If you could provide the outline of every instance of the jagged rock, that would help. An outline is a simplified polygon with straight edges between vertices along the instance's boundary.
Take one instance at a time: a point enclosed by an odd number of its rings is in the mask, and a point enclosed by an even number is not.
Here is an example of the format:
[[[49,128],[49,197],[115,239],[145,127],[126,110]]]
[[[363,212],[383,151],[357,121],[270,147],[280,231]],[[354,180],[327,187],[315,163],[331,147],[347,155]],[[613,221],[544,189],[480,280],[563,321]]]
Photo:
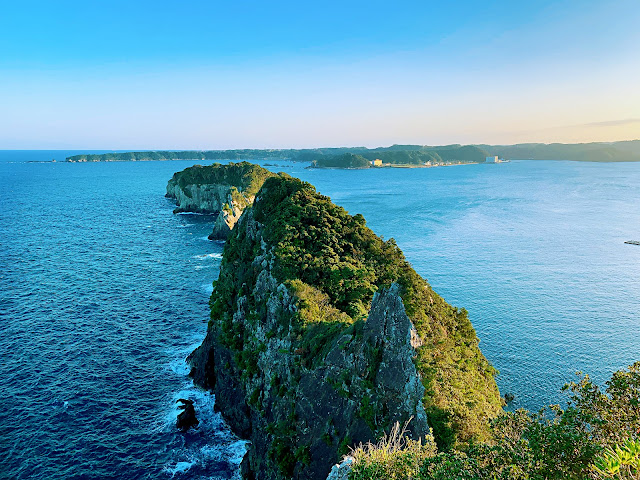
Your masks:
[[[398,285],[394,282],[389,289],[376,293],[372,302],[370,313],[364,328],[364,342],[379,347],[382,353],[376,377],[376,390],[384,393],[380,401],[388,407],[391,424],[406,421],[406,412],[413,412],[414,417],[408,429],[416,439],[428,431],[427,415],[421,401],[424,394],[424,388],[421,382],[413,361],[416,354],[416,346],[421,343],[418,335],[411,321],[407,315],[400,294]]]
[[[220,211],[216,219],[212,233],[207,237],[211,240],[221,240],[226,241],[230,234],[233,228],[236,224],[245,208],[236,202],[230,197],[228,204],[231,206]],[[254,197],[250,197],[248,200],[248,204],[253,203]]]
[[[504,396],[504,400],[506,404],[509,404],[515,400],[515,395],[511,393],[506,393]]]
[[[220,212],[229,199],[230,185],[206,184],[189,184],[182,187],[172,179],[168,183],[166,197],[175,199],[177,207],[174,209],[174,213],[189,212],[210,214],[214,214]]]
[[[178,414],[176,422],[176,427],[184,432],[191,428],[196,427],[200,424],[196,417],[195,410],[193,403],[193,400],[186,399],[178,399],[176,403],[183,403],[177,407],[183,411]]]

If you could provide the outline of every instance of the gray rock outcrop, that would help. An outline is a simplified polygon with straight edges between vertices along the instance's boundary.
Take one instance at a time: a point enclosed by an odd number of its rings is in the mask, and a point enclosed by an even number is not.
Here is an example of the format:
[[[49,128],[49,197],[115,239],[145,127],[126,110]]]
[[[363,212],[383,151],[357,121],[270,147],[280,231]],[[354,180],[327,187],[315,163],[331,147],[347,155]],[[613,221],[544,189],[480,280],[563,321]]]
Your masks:
[[[225,204],[229,202],[232,186],[228,185],[214,184],[189,184],[182,187],[173,179],[168,181],[166,197],[174,199],[177,206],[174,210],[174,213],[188,212],[213,214],[222,211]]]
[[[247,205],[249,205],[253,203],[255,197],[251,196],[244,199],[244,202],[238,202],[229,195],[229,200],[217,216],[212,233],[207,237],[211,240],[226,240],[242,214]]]
[[[173,213],[190,212],[217,215],[213,230],[209,236],[210,240],[226,240],[246,207],[252,205],[255,199],[255,194],[267,177],[275,175],[259,166],[243,162],[238,164],[230,163],[226,165],[216,164],[209,166],[195,165],[175,174],[168,182],[165,196],[174,199],[177,206]]]

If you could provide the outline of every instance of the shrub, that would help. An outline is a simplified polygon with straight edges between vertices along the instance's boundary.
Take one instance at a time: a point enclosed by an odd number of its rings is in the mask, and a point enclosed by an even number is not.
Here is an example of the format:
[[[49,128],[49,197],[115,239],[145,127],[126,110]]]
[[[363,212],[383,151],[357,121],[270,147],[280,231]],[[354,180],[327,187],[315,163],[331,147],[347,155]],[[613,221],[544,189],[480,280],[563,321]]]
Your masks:
[[[358,449],[353,453],[357,459],[351,480],[371,480],[375,478],[392,478],[398,480],[438,480],[442,479],[477,480],[515,479],[530,480],[562,480],[594,478],[600,479],[615,478],[627,480],[640,479],[640,427],[638,423],[637,410],[640,399],[640,361],[625,371],[615,371],[604,393],[585,376],[577,383],[570,383],[564,388],[572,392],[568,407],[563,409],[556,405],[534,413],[521,409],[514,412],[506,412],[492,422],[490,441],[483,443],[470,444],[464,452],[454,451],[424,455],[419,469],[410,461],[411,468],[403,470],[397,467],[405,458],[416,459],[415,447],[409,443],[389,448],[387,439],[381,445]]]
[[[401,429],[400,424],[396,423],[390,432],[375,444],[360,445],[350,452],[354,459],[350,480],[366,480],[383,479],[394,480],[419,478],[421,468],[426,459],[435,455],[436,451],[435,443],[431,434],[423,442],[406,438],[406,430],[408,423]]]
[[[637,439],[633,440],[627,440],[623,445],[612,448],[608,448],[596,459],[592,468],[598,479],[615,478],[634,480],[640,479],[640,440]]]

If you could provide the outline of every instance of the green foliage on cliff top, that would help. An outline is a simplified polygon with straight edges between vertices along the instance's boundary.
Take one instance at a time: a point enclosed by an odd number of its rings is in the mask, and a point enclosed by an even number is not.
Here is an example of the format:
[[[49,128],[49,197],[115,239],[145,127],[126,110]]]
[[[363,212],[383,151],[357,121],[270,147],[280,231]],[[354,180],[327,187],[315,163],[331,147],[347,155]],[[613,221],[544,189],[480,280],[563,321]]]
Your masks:
[[[418,444],[403,444],[389,452],[388,442],[354,450],[354,466],[349,480],[369,480],[373,478],[392,478],[396,480],[441,480],[454,478],[464,480],[494,480],[498,479],[543,480],[550,479],[569,480],[617,478],[624,479],[637,479],[640,473],[640,362],[635,362],[628,370],[615,372],[603,391],[586,376],[576,383],[571,383],[563,388],[571,392],[567,408],[563,410],[556,405],[534,414],[523,410],[505,413],[492,421],[491,435],[487,442],[472,445],[463,453],[429,451],[427,455],[418,455],[425,450]],[[411,459],[411,471],[407,471],[407,458]]]
[[[195,165],[173,175],[172,181],[176,182],[183,190],[188,185],[219,184],[232,186],[239,190],[246,196],[252,196],[256,194],[267,178],[277,175],[257,165],[246,162],[230,163],[225,165],[217,163],[209,166]]]
[[[501,412],[501,401],[493,376],[495,372],[478,348],[478,339],[465,311],[450,306],[430,288],[427,282],[414,271],[392,239],[385,242],[368,228],[362,215],[352,216],[325,196],[318,194],[312,185],[282,174],[266,180],[253,207],[254,219],[264,225],[263,237],[272,250],[275,261],[271,272],[277,280],[286,284],[298,302],[297,329],[300,341],[294,346],[303,356],[302,361],[316,363],[322,359],[323,349],[308,350],[313,345],[325,345],[348,328],[354,329],[367,316],[374,292],[396,281],[401,287],[401,294],[407,312],[424,343],[418,350],[416,364],[426,388],[424,402],[439,445],[444,449],[473,439],[482,440],[488,437],[488,420]],[[256,252],[257,245],[248,240],[246,233],[235,229],[225,248],[222,272],[215,288],[216,300],[213,305],[212,318],[226,318],[222,325],[230,341],[237,341],[239,333],[230,315],[239,296],[249,293],[247,285],[252,285],[251,276],[258,275],[250,263]],[[264,308],[249,304],[249,308]]]

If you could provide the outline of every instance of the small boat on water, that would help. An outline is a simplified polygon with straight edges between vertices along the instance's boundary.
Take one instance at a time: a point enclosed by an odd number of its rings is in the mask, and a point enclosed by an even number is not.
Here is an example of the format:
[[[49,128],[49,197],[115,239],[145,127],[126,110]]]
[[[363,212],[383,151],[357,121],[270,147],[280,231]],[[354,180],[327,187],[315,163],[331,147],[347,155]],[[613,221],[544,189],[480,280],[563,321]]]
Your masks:
[[[623,242],[626,244],[639,245],[640,245],[640,241],[631,240]]]

